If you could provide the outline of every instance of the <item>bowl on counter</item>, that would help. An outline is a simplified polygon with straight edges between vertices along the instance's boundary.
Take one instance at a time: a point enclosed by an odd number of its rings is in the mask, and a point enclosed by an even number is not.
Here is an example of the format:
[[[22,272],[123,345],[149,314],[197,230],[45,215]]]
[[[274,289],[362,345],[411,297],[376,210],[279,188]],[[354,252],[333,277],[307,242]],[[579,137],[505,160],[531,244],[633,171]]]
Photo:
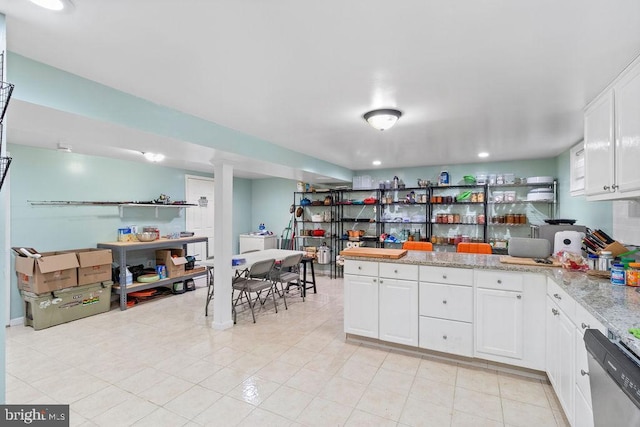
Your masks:
[[[136,236],[139,242],[150,242],[158,239],[158,233],[154,232],[144,232],[140,233],[137,233]]]

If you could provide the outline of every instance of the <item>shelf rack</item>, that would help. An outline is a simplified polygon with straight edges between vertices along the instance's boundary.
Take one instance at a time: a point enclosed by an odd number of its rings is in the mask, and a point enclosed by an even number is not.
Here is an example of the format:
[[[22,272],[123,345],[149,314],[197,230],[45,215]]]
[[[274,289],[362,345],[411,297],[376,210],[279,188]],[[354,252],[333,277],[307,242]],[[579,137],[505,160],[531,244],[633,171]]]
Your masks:
[[[208,237],[203,236],[201,237],[192,237],[173,239],[161,239],[150,242],[118,242],[98,243],[97,247],[103,249],[109,249],[113,252],[113,257],[120,267],[120,274],[118,284],[113,287],[120,296],[120,310],[127,310],[127,294],[133,292],[160,286],[165,286],[175,282],[207,274],[207,269],[175,278],[170,278],[148,283],[136,283],[129,285],[126,284],[126,268],[122,267],[127,265],[127,253],[134,251],[148,251],[152,250],[174,248],[180,245],[184,250],[186,256],[187,244],[205,242],[207,247],[205,253],[208,253]]]
[[[159,203],[147,203],[125,202],[113,202],[107,201],[103,202],[97,201],[34,201],[28,200],[27,202],[34,206],[97,206],[95,207],[104,206],[117,206],[119,210],[119,215],[122,219],[124,215],[124,207],[139,208],[155,208],[155,217],[158,219],[159,209],[174,208],[180,208],[179,215],[182,216],[183,208],[199,206],[198,204],[178,203],[161,204]]]

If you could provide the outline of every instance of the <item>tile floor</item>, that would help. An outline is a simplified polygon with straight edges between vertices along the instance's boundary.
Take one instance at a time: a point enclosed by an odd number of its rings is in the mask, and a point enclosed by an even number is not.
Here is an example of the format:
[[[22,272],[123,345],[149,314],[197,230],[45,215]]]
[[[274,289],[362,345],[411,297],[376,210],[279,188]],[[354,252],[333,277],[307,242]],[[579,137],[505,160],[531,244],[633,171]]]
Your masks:
[[[142,304],[124,312],[114,308],[110,312],[39,331],[20,326],[7,329],[7,403],[70,403],[71,426],[292,426],[560,426],[567,426],[550,385],[541,381],[358,344],[345,342],[343,331],[342,280],[319,277],[318,294],[309,294],[305,303],[297,296],[290,296],[288,309],[276,313],[268,306],[257,314],[257,324],[252,324],[249,312],[239,314],[237,326],[224,332],[211,329],[204,315],[205,289]]]

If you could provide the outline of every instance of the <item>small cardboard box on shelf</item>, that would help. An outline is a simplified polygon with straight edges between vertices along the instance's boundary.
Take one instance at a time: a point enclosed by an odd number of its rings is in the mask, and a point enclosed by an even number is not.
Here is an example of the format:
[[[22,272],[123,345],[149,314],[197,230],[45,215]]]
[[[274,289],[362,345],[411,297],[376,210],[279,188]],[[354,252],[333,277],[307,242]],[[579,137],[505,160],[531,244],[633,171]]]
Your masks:
[[[185,275],[185,264],[187,263],[187,259],[185,258],[183,249],[164,249],[160,250],[156,250],[156,265],[166,265],[167,273],[168,278],[173,278],[183,276]]]
[[[40,258],[23,257],[19,256],[15,258],[15,268],[18,280],[18,285],[20,289],[38,295],[66,288],[74,287],[78,285],[78,280],[77,269],[79,265],[75,252],[46,252],[41,254]]]
[[[110,249],[102,249],[88,248],[74,250],[78,259],[79,264],[78,273],[78,286],[111,280],[112,274],[112,253]]]

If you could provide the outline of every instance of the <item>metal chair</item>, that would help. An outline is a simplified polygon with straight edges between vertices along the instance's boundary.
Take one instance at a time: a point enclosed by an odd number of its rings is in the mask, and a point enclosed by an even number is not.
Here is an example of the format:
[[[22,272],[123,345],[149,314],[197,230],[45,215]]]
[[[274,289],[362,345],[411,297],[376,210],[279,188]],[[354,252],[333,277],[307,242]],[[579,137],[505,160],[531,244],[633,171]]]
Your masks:
[[[258,301],[263,306],[271,292],[276,313],[278,312],[277,303],[275,296],[275,284],[271,279],[271,273],[275,264],[275,259],[268,259],[270,260],[259,261],[253,264],[249,269],[246,275],[235,277],[232,282],[232,307],[234,322],[236,324],[236,308],[238,304],[244,297],[251,310],[253,322],[256,323],[254,308]],[[264,300],[260,297],[264,291],[268,291]],[[234,301],[233,296],[234,291],[238,291],[238,295]],[[252,292],[256,294],[255,299],[251,299]]]
[[[301,253],[288,256],[282,260],[278,268],[273,269],[271,278],[274,281],[275,289],[283,298],[285,306],[285,309],[288,309],[286,299],[286,292],[294,281],[296,282],[296,286],[300,287],[301,286],[299,266],[303,256]],[[280,283],[281,289],[278,291],[277,283]],[[287,284],[286,289],[285,288],[285,283]],[[303,301],[304,299],[304,292],[303,294]]]

